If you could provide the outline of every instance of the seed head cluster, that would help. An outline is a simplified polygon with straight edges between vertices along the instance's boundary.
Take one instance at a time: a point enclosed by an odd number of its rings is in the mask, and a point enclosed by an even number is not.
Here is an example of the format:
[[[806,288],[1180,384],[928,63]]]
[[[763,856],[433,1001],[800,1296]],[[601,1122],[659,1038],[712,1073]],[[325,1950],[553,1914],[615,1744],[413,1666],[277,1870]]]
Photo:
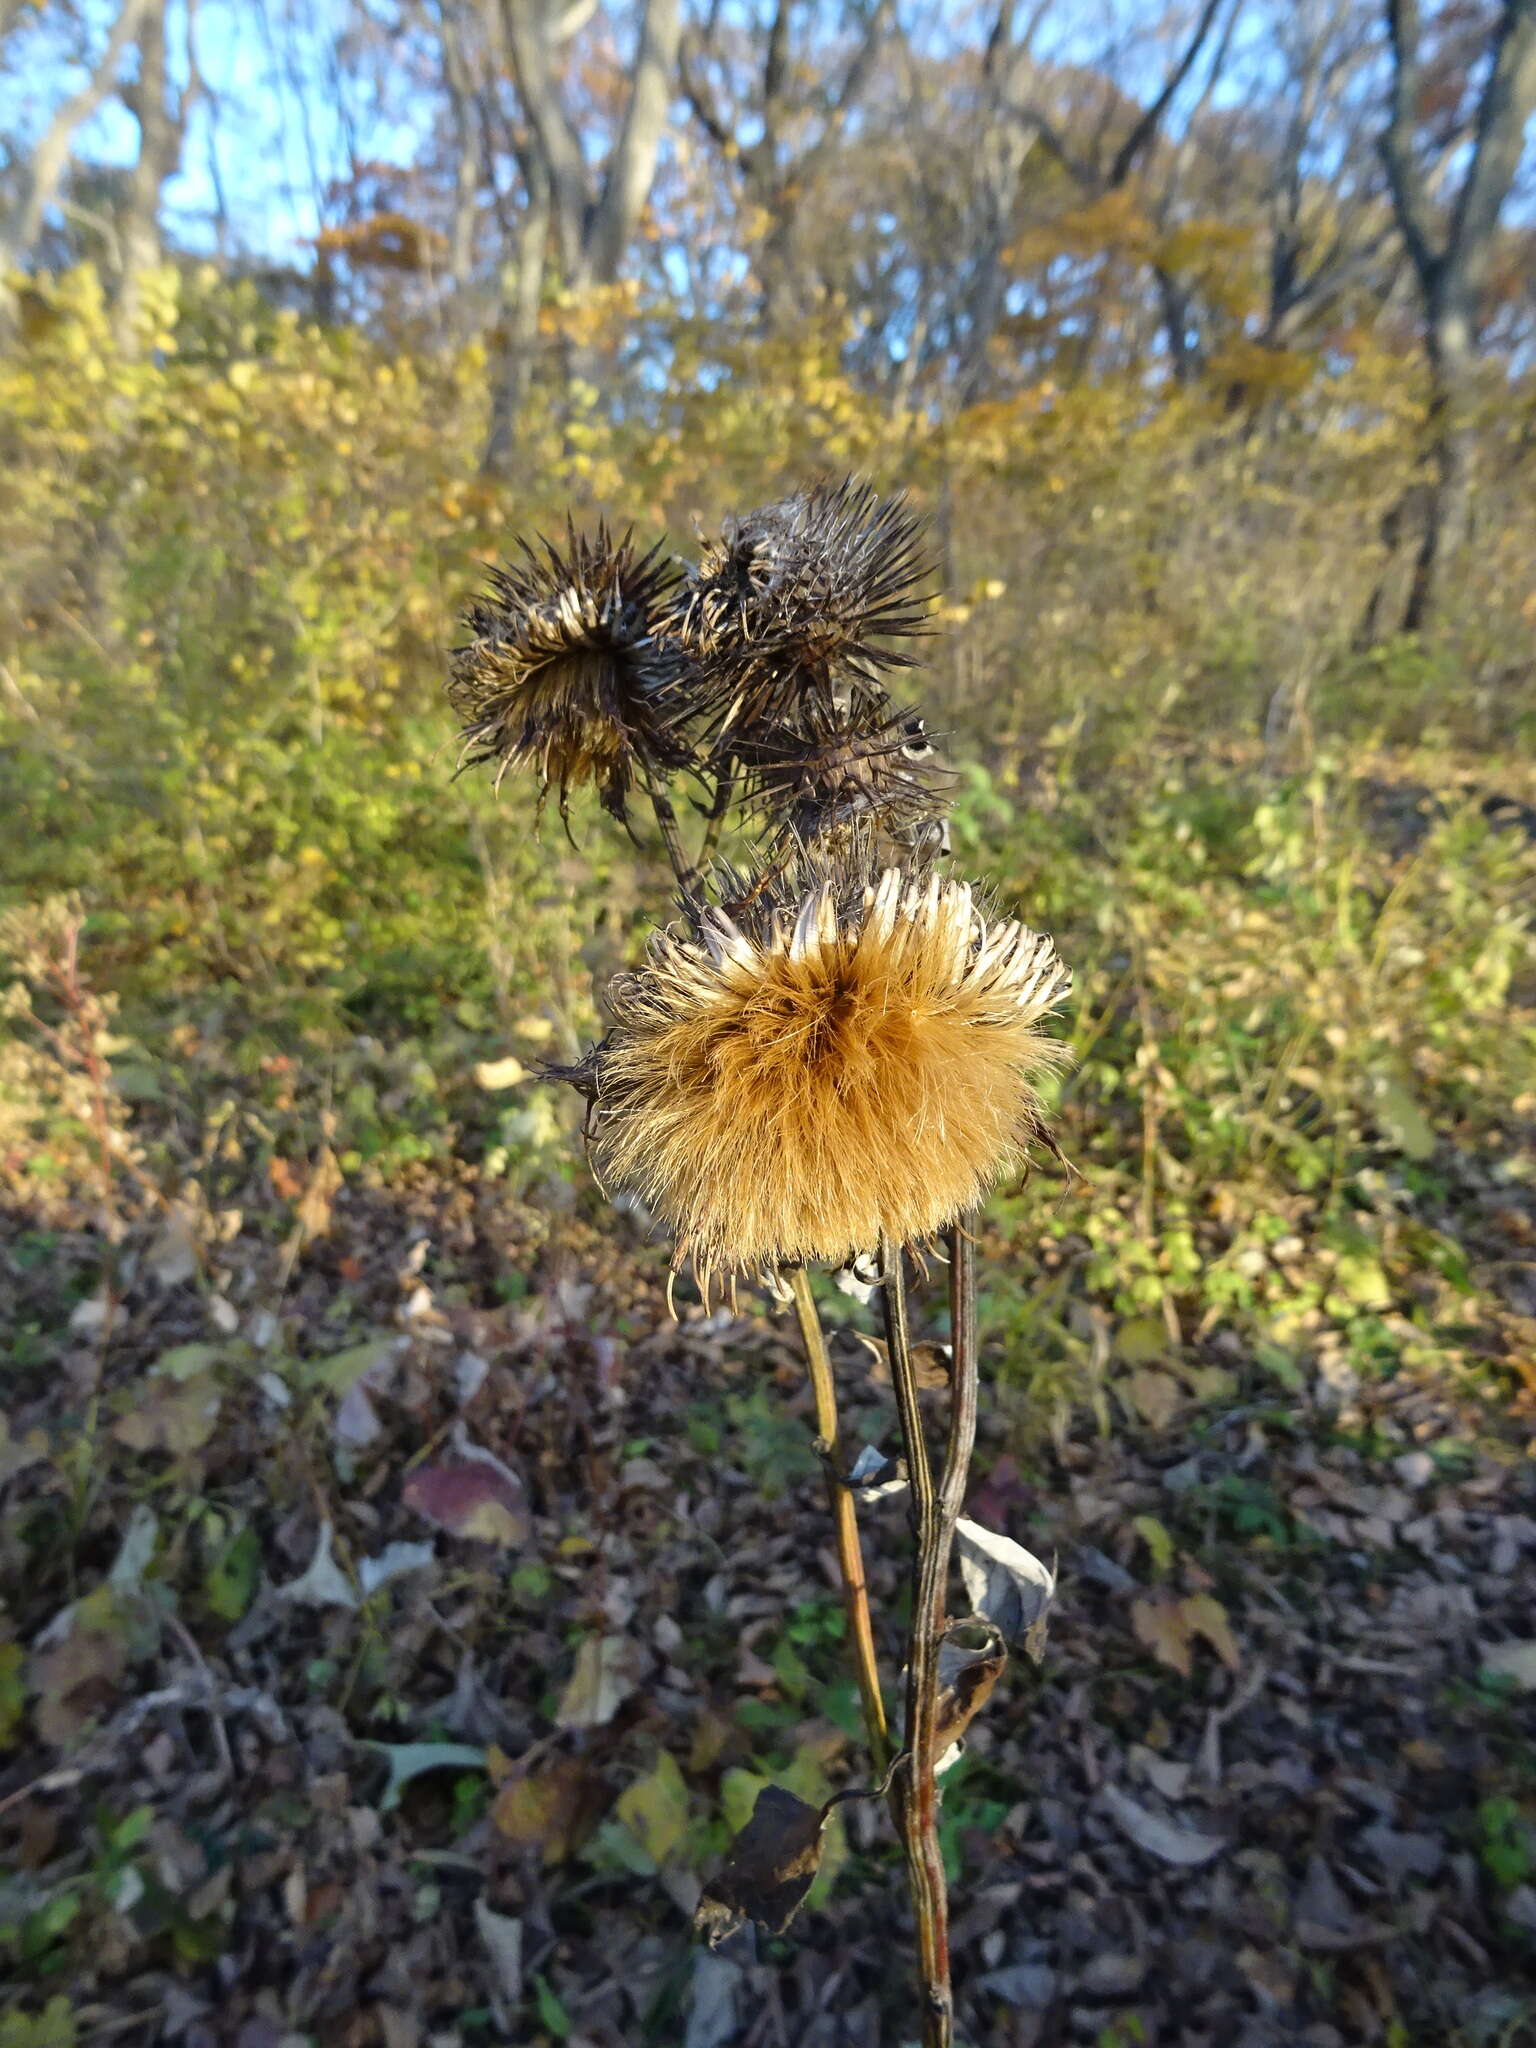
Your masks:
[[[854,710],[812,702],[794,720],[758,723],[740,742],[737,755],[745,804],[771,827],[773,845],[806,845],[874,823],[900,844],[913,844],[942,817],[948,778],[939,768],[937,750],[921,715],[911,710]]]
[[[930,787],[937,758],[917,710],[893,705],[881,678],[914,660],[901,644],[928,631],[932,569],[919,519],[902,498],[881,499],[868,484],[847,479],[813,486],[729,523],[692,569],[596,528],[596,535],[520,544],[520,558],[498,569],[464,615],[465,639],[453,656],[447,692],[460,721],[463,766],[494,763],[498,781],[511,768],[532,767],[566,813],[570,791],[591,784],[608,810],[622,819],[637,781],[654,790],[676,773],[713,788],[716,807],[744,798],[784,842],[809,843],[861,820],[905,844],[943,809]]]
[[[915,664],[911,644],[929,629],[932,570],[919,519],[906,502],[849,479],[814,485],[726,524],[692,569],[598,529],[523,548],[468,612],[448,684],[467,764],[530,767],[561,802],[583,783],[620,819],[637,788],[648,795],[682,891],[680,921],[653,934],[644,964],[609,987],[610,1032],[576,1067],[550,1070],[587,1094],[592,1157],[602,1177],[645,1203],[675,1234],[676,1259],[705,1275],[847,1259],[886,1239],[921,1243],[961,1218],[1038,1141],[1053,1149],[1035,1086],[1065,1055],[1040,1028],[1070,985],[1050,940],[1001,915],[939,862],[949,781],[920,711],[891,699],[886,678]],[[688,866],[667,788],[681,777],[708,821],[698,863]],[[728,819],[761,843],[757,866],[704,872]]]
[[[1039,1129],[1040,1106],[1032,1084],[1061,1060],[1061,1048],[1037,1027],[1065,996],[1069,981],[1049,939],[984,911],[970,886],[915,863],[858,876],[814,860],[742,888],[739,876],[727,904],[694,910],[685,924],[654,935],[645,966],[609,989],[613,1028],[587,1068],[594,1156],[603,1175],[644,1200],[675,1232],[678,1258],[705,1273],[844,1259],[889,1236],[899,1242],[926,1240],[981,1200]]]

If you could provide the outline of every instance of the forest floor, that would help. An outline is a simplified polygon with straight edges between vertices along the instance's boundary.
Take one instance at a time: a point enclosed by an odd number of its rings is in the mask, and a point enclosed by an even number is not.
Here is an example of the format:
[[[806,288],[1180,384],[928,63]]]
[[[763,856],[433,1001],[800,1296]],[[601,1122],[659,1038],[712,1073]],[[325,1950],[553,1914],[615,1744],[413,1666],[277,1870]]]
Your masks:
[[[185,1021],[113,1070],[144,1162],[104,1203],[83,1184],[0,1209],[0,1321],[11,1334],[0,1458],[0,2045],[166,2042],[193,2048],[452,2048],[498,2041],[590,2048],[898,2048],[914,2036],[903,1867],[879,1802],[841,1806],[813,1896],[788,1934],[701,1948],[689,1925],[701,1888],[768,1778],[811,1798],[867,1782],[806,1382],[790,1317],[745,1293],[738,1311],[665,1296],[665,1249],[570,1178],[515,1184],[438,1153],[369,1173],[346,1150],[349,1084],[288,1132],[283,1056],[223,1096],[225,1050]],[[1159,908],[1178,976],[1126,992],[1123,946],[1086,980],[1080,1093],[1063,1110],[1087,1191],[1039,1179],[996,1204],[982,1233],[984,1397],[970,1513],[1060,1565],[1045,1661],[1009,1670],[945,1786],[961,2039],[973,2048],[1514,2047],[1536,2039],[1536,1178],[1536,1100],[1494,1081],[1536,998],[1520,971],[1477,996],[1484,933],[1414,1076],[1434,1127],[1363,1065],[1358,1124],[1321,1066],[1270,1108],[1296,1143],[1330,1148],[1317,1176],[1303,1150],[1238,1171],[1223,1154],[1215,1062],[1233,1034],[1167,1021],[1179,993],[1223,1016],[1198,934],[1222,930],[1232,1018],[1247,1017],[1278,941],[1263,925],[1239,958],[1219,879],[1205,869]],[[1369,901],[1414,940],[1421,982],[1448,927],[1439,881],[1415,910],[1410,879],[1467,862],[1521,901],[1531,856],[1453,819],[1426,869],[1421,831],[1389,836]],[[889,1443],[893,1427],[864,1308],[820,1279],[851,1440]],[[876,1627],[889,1674],[901,1640],[907,1532],[899,1498],[863,1515]],[[1247,840],[1228,880],[1251,914],[1302,919],[1300,882],[1272,894]],[[1305,936],[1307,1001],[1349,1003],[1360,982]],[[1423,990],[1382,983],[1378,1013],[1416,1049]],[[219,1069],[194,1120],[167,1078],[205,1058]],[[1160,1089],[1161,1140],[1120,1075]],[[1117,851],[1117,901],[1134,903],[1134,858]],[[1476,1008],[1485,1053],[1446,1037]],[[940,1336],[938,1273],[916,1307]],[[1124,1277],[1147,1242],[1156,1255],[1131,1294]]]
[[[907,2039],[905,1891],[883,1808],[859,1805],[819,1893],[786,1938],[701,1951],[687,1925],[701,1885],[763,1777],[817,1797],[864,1774],[802,1366],[783,1317],[666,1312],[658,1253],[425,1174],[389,1202],[341,1196],[300,1258],[241,1227],[207,1254],[173,1220],[125,1237],[105,1375],[99,1294],[85,1295],[55,1373],[13,1409],[1,1474],[57,1526],[85,1517],[70,1584],[39,1564],[36,1519],[7,1515],[4,1564],[35,1711],[3,1778],[4,1892],[35,2014],[62,1997],[76,2039],[401,2048],[430,2042],[897,2043]],[[1531,2034],[1536,1885],[1522,1820],[1533,1794],[1530,1692],[1536,1685],[1536,1470],[1520,1450],[1531,1416],[1472,1403],[1421,1376],[1292,1391],[1222,1350],[1227,1397],[1153,1427],[1077,1428],[1021,1457],[986,1403],[972,1512],[1060,1560],[1060,1585],[1044,1667],[1014,1673],[984,1715],[945,1796],[964,2038],[983,2044],[1519,2043]],[[22,1315],[100,1257],[88,1234],[12,1227],[2,1267]],[[873,1601],[888,1654],[900,1611],[905,1519],[897,1502],[866,1515]],[[836,1350],[854,1425],[882,1434],[870,1354],[845,1335]],[[94,1440],[70,1463],[56,1427],[85,1391]]]

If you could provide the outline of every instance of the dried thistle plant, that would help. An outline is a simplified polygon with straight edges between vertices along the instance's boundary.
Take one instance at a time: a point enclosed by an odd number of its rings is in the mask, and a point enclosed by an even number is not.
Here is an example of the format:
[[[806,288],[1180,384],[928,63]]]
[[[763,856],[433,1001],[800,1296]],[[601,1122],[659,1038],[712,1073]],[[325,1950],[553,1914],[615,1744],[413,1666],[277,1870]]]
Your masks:
[[[882,500],[867,483],[847,479],[813,486],[728,524],[674,597],[671,622],[678,641],[699,663],[703,690],[693,708],[705,715],[718,750],[760,726],[790,723],[808,703],[834,712],[884,704],[884,674],[914,665],[915,655],[892,644],[928,633],[932,564],[924,547],[922,522],[901,497]]]
[[[462,767],[495,761],[498,781],[511,767],[532,766],[540,776],[541,798],[553,787],[564,817],[571,788],[591,783],[608,811],[622,820],[634,780],[668,775],[689,759],[660,707],[688,666],[680,646],[660,632],[660,613],[680,573],[655,550],[640,555],[627,535],[616,542],[602,524],[590,538],[570,528],[564,550],[548,540],[520,544],[521,559],[491,572],[488,591],[468,608],[463,619],[470,637],[453,655],[448,696],[461,722]]]
[[[593,1153],[605,1178],[641,1197],[674,1231],[677,1262],[747,1273],[818,1262],[839,1266],[885,1239],[921,1244],[978,1203],[1042,1128],[1033,1082],[1060,1062],[1062,1048],[1036,1028],[1065,995],[1069,980],[1050,942],[1013,921],[987,916],[969,886],[920,861],[876,870],[856,853],[800,858],[778,873],[724,878],[724,904],[691,907],[685,925],[654,935],[645,967],[609,987],[613,1026],[593,1064]]]
[[[867,826],[899,845],[919,845],[944,816],[949,779],[940,766],[937,748],[920,713],[910,709],[886,709],[877,704],[839,710],[812,702],[791,721],[754,724],[736,745],[743,807],[766,824],[773,847],[811,843]]]
[[[1053,1576],[1008,1538],[965,1523],[961,1564],[972,1611],[949,1618],[949,1566],[975,1434],[979,1388],[973,1217],[991,1188],[1038,1146],[1059,1157],[1036,1088],[1066,1057],[1040,1027],[1065,998],[1070,980],[1049,939],[1007,917],[940,859],[946,788],[923,720],[891,703],[884,677],[915,662],[907,643],[928,629],[930,563],[911,507],[852,480],[814,485],[731,523],[688,574],[607,534],[524,551],[470,611],[448,686],[469,761],[533,766],[545,792],[591,782],[616,818],[637,784],[648,797],[681,894],[677,921],[653,933],[644,962],[609,986],[610,1031],[576,1066],[551,1070],[586,1095],[591,1156],[603,1179],[636,1195],[673,1233],[673,1268],[693,1265],[707,1295],[712,1274],[761,1274],[793,1301],[805,1348],[870,1755],[901,1834],[915,1913],[924,2048],[948,2048],[954,2036],[937,1774],[1007,1664],[1006,1636],[1038,1656]],[[914,1541],[901,1740],[894,1758],[856,1518],[862,1480],[842,1457],[836,1383],[808,1271],[876,1258],[888,1365],[901,1431]],[[715,1940],[751,1917],[780,1930],[809,1887],[827,1814],[784,1796],[758,1811],[705,1900],[700,1929]],[[936,1469],[920,1399],[922,1350],[909,1331],[908,1266],[935,1243],[948,1263],[950,1351],[943,1459]],[[680,774],[705,789],[703,832],[693,858],[684,851],[668,784]],[[757,858],[710,871],[732,816]]]

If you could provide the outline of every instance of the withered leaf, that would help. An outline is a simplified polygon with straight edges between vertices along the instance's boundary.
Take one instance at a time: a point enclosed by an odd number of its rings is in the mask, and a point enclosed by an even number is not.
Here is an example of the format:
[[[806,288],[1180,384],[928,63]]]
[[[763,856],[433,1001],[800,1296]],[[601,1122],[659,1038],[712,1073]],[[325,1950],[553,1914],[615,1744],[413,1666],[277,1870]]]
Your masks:
[[[1007,1652],[1000,1629],[982,1615],[950,1624],[940,1642],[938,1657],[938,1714],[934,1748],[935,1768],[961,1740],[969,1725],[986,1702],[1007,1664]]]
[[[1131,1622],[1137,1638],[1163,1663],[1188,1678],[1192,1669],[1191,1646],[1196,1638],[1204,1639],[1231,1671],[1239,1669],[1241,1659],[1224,1606],[1209,1593],[1175,1598],[1165,1593],[1136,1598],[1131,1605]]]
[[[831,1807],[810,1805],[782,1787],[770,1784],[761,1789],[749,1821],[735,1838],[728,1863],[705,1888],[695,1916],[695,1928],[714,1948],[751,1918],[771,1934],[786,1931],[814,1881],[818,1869],[823,1832]]]
[[[1131,1605],[1131,1622],[1136,1637],[1162,1663],[1185,1677],[1190,1677],[1192,1669],[1191,1646],[1192,1633],[1183,1615],[1183,1602],[1163,1595],[1136,1598]]]
[[[911,1346],[911,1355],[918,1389],[929,1390],[948,1387],[952,1374],[950,1347],[931,1342],[924,1342]],[[858,1339],[872,1354],[871,1378],[876,1384],[891,1385],[891,1378],[888,1351],[885,1341],[857,1332]]]
[[[98,1594],[68,1610],[63,1629],[31,1657],[27,1684],[40,1695],[36,1711],[37,1731],[44,1741],[64,1748],[113,1702],[130,1662],[130,1645],[111,1600]]]
[[[334,1528],[327,1519],[320,1527],[315,1551],[310,1564],[301,1576],[277,1589],[280,1598],[320,1607],[356,1608],[358,1600],[351,1582],[333,1557]]]
[[[1495,1645],[1483,1651],[1481,1661],[1483,1670],[1511,1682],[1515,1690],[1522,1693],[1536,1691],[1536,1640],[1518,1640]]]
[[[1102,1795],[1106,1808],[1118,1827],[1135,1845],[1164,1863],[1187,1868],[1197,1867],[1211,1860],[1228,1845],[1223,1837],[1203,1834],[1181,1826],[1149,1810],[1112,1784],[1105,1784]]]
[[[975,1611],[996,1626],[1005,1640],[1020,1644],[1037,1664],[1043,1656],[1048,1613],[1056,1583],[1054,1572],[1017,1543],[963,1517],[956,1522],[956,1541],[962,1580]]]
[[[861,1448],[846,1474],[845,1484],[865,1503],[869,1504],[905,1490],[908,1484],[905,1460],[887,1455],[870,1443]]]
[[[626,1637],[589,1635],[578,1647],[574,1668],[556,1710],[556,1725],[569,1729],[589,1729],[609,1724],[640,1681],[642,1659],[638,1645]]]
[[[540,1849],[545,1866],[566,1862],[575,1854],[605,1812],[609,1796],[602,1777],[580,1758],[558,1757],[537,1773],[506,1777],[500,1785],[491,1812],[492,1823],[503,1837],[519,1847]]]
[[[200,1373],[183,1384],[151,1375],[137,1392],[134,1405],[116,1420],[112,1433],[115,1440],[133,1451],[164,1451],[176,1456],[186,1456],[206,1445],[214,1430],[220,1410],[220,1392],[216,1381],[210,1373]]]
[[[617,1817],[629,1828],[653,1863],[660,1867],[681,1847],[687,1832],[689,1817],[689,1794],[679,1766],[670,1751],[661,1750],[651,1771],[628,1786],[617,1802]]]
[[[1226,1608],[1210,1594],[1196,1594],[1187,1597],[1182,1603],[1188,1628],[1208,1643],[1229,1670],[1236,1671],[1241,1664],[1241,1656],[1232,1632]]]
[[[295,1218],[306,1239],[322,1237],[329,1232],[334,1199],[345,1183],[338,1161],[328,1145],[322,1145],[306,1183],[295,1205]]]
[[[1129,1375],[1122,1388],[1123,1396],[1135,1415],[1156,1430],[1163,1430],[1169,1426],[1183,1399],[1183,1392],[1178,1381],[1169,1374],[1146,1367],[1140,1367]]]

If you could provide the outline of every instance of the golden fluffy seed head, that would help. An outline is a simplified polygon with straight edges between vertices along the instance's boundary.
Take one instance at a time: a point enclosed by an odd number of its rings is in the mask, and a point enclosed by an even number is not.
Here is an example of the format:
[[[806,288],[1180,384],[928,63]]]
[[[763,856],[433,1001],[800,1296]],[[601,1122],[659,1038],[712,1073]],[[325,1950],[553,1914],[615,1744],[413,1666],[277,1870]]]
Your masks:
[[[1066,995],[1070,980],[1049,939],[981,912],[969,885],[907,866],[852,883],[805,863],[796,874],[653,937],[646,966],[609,991],[615,1022],[588,1075],[598,1169],[655,1208],[677,1235],[677,1263],[691,1260],[702,1270],[759,1270],[794,1262],[839,1262],[888,1235],[899,1242],[923,1241],[979,1202],[1042,1127],[1032,1080],[1063,1061],[1064,1050],[1035,1027]]]

